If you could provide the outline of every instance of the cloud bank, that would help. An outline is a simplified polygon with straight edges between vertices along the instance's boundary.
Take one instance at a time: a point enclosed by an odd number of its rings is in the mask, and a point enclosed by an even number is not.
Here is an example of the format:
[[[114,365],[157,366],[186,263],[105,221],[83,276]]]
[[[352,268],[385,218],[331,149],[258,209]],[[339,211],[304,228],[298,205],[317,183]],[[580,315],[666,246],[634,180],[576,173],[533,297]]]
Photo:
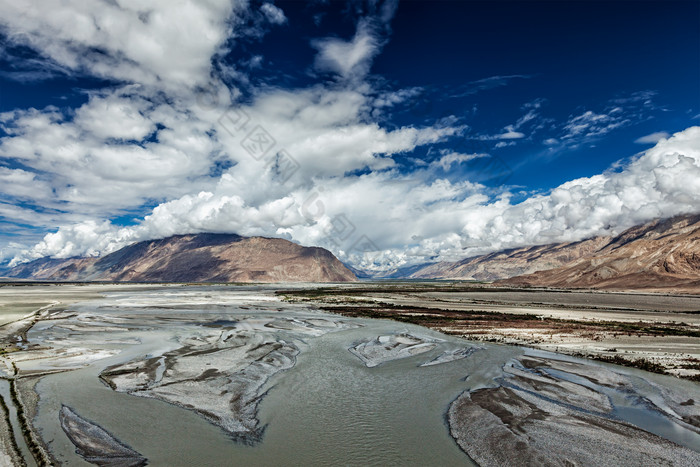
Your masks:
[[[654,218],[694,212],[700,204],[700,127],[692,127],[661,142],[619,170],[566,182],[545,195],[533,196],[518,204],[512,204],[507,193],[494,201],[487,195],[485,187],[467,182],[453,183],[440,178],[431,181],[433,167],[412,174],[418,179],[405,181],[392,169],[354,177],[317,179],[311,187],[299,186],[283,196],[269,196],[271,188],[259,189],[257,203],[251,199],[234,170],[222,176],[214,190],[186,196],[159,205],[136,226],[120,228],[109,223],[89,221],[61,228],[18,258],[24,259],[49,255],[61,257],[112,251],[133,241],[194,232],[238,232],[245,235],[269,235],[288,238],[306,244],[326,246],[344,259],[366,268],[376,270],[432,259],[454,259],[510,247],[559,241],[574,241],[596,235],[609,235]],[[349,241],[367,237],[371,248],[346,242],[346,233]]]

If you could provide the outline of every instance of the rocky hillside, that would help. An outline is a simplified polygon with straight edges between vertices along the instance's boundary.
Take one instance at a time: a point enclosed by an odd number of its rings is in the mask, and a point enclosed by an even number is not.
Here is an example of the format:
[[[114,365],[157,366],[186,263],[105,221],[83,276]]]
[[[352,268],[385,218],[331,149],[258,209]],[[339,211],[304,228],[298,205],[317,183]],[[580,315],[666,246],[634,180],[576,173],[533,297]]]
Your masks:
[[[655,221],[629,229],[616,237],[597,237],[579,242],[554,244],[511,249],[459,261],[416,265],[382,274],[386,278],[483,280],[511,286],[538,286],[564,288],[592,288],[700,292],[700,214]],[[214,234],[177,236],[134,244],[102,258],[40,259],[3,272],[5,277],[38,280],[73,281],[93,280],[145,282],[279,282],[292,281],[333,282],[357,280],[356,273],[323,248],[305,247],[280,239]]]
[[[687,215],[664,220],[658,220],[629,229],[616,237],[596,237],[582,241],[516,248],[464,259],[456,262],[441,262],[416,265],[386,272],[379,278],[444,279],[493,281],[503,285],[536,286],[571,288],[602,288],[613,289],[674,291],[700,293],[700,215]]]
[[[416,270],[410,271],[404,277],[415,279],[451,279],[492,281],[559,267],[598,251],[611,240],[606,237],[598,237],[580,242],[552,244],[505,250],[481,256],[472,257],[456,262],[441,262],[425,265]]]
[[[4,273],[5,277],[37,280],[78,281],[183,282],[286,282],[290,281],[327,282],[356,281],[356,276],[326,249],[314,247],[304,247],[282,239],[255,237],[244,237],[226,234],[193,234],[137,243],[100,258],[40,259],[16,267]]]
[[[700,216],[696,215],[656,221],[629,229],[610,241],[603,247],[560,267],[504,280],[499,284],[577,288],[635,289],[695,292],[700,291]]]

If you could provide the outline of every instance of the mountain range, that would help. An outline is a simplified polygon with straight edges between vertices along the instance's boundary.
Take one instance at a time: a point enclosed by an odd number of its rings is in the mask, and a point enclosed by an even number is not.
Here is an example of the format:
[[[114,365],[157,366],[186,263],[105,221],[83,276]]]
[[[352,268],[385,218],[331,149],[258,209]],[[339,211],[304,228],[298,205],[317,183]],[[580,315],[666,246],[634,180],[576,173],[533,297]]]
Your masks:
[[[344,265],[331,253],[323,248],[302,246],[282,239],[258,237],[244,237],[232,234],[201,234],[183,235],[137,243],[100,258],[39,259],[5,271],[3,275],[9,278],[60,281],[196,282],[332,282],[355,281],[357,277],[381,279],[441,279],[486,281],[509,286],[674,291],[700,293],[700,214],[657,220],[631,228],[616,236],[600,236],[580,241],[515,248],[452,262],[439,262],[414,265],[372,276],[363,271]]]
[[[655,221],[629,229],[608,242],[600,249],[554,269],[546,269],[500,281],[499,283],[509,285],[567,288],[584,288],[681,292],[700,293],[700,216],[695,215]]]
[[[117,281],[140,282],[340,282],[357,280],[354,274],[350,271],[329,251],[319,247],[304,247],[283,239],[259,237],[244,237],[233,234],[206,234],[179,235],[157,240],[145,241],[128,246],[100,258],[88,257],[62,259],[42,258],[15,267],[4,273],[7,278],[58,281]]]
[[[663,291],[700,292],[700,215],[687,215],[668,219],[661,219],[633,227],[616,236],[599,236],[577,242],[559,243],[510,249],[453,262],[439,262],[415,267],[404,277],[412,279],[446,279],[492,281],[499,285],[565,288],[585,288],[627,290],[656,290]]]

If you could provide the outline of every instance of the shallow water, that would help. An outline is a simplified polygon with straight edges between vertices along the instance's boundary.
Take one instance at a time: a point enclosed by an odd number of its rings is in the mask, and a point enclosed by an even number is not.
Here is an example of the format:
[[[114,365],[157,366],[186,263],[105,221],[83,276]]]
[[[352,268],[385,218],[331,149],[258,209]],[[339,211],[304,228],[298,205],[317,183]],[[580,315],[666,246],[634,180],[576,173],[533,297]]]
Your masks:
[[[85,360],[86,368],[47,376],[36,385],[41,399],[35,424],[59,461],[66,465],[89,465],[79,457],[57,421],[62,403],[73,408],[81,416],[96,423],[150,460],[148,465],[389,465],[474,465],[452,439],[444,416],[450,404],[462,391],[495,385],[506,362],[524,353],[573,360],[577,360],[552,354],[507,346],[478,344],[486,348],[463,359],[428,367],[418,367],[445,351],[475,344],[413,325],[390,321],[340,318],[301,305],[280,303],[266,288],[243,288],[191,287],[152,291],[111,293],[105,299],[76,306],[78,318],[41,322],[27,335],[31,342],[66,348],[82,348],[120,351],[117,355],[97,360]],[[295,342],[300,349],[295,367],[270,377],[257,417],[266,428],[262,441],[252,447],[236,443],[222,430],[194,412],[157,400],[115,392],[97,378],[105,367],[179,348],[176,338],[199,335],[213,326],[257,326],[255,319],[270,317],[285,319],[322,318],[352,322],[362,327],[314,335],[297,335]],[[403,332],[443,340],[429,352],[369,368],[346,349],[360,341]],[[700,436],[663,417],[635,398],[603,388],[593,388],[610,394],[615,408],[614,416],[700,451]],[[19,363],[22,370],[42,368],[40,360]],[[639,386],[645,397],[654,397],[654,388],[640,381]],[[675,384],[679,380],[653,375],[656,384]],[[646,373],[614,367],[616,371],[637,376]],[[291,331],[264,329],[288,338]],[[158,378],[163,376],[162,367],[157,370]]]
[[[18,421],[16,408],[11,400],[10,391],[10,385],[9,381],[0,378],[0,394],[3,398],[8,408],[10,415],[10,419],[16,443],[20,450],[22,455],[27,461],[28,467],[34,467],[36,464],[31,456],[31,453],[21,433],[21,428]]]

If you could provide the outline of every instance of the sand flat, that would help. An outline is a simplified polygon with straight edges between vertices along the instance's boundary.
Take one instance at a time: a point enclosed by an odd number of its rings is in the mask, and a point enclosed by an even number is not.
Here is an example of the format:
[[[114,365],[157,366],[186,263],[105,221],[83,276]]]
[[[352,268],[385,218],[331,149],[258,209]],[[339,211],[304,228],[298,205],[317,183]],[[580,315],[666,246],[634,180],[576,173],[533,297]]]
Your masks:
[[[367,367],[372,368],[391,361],[406,358],[433,350],[436,346],[437,340],[405,333],[395,335],[384,335],[358,343],[348,349],[353,354],[359,358]]]

